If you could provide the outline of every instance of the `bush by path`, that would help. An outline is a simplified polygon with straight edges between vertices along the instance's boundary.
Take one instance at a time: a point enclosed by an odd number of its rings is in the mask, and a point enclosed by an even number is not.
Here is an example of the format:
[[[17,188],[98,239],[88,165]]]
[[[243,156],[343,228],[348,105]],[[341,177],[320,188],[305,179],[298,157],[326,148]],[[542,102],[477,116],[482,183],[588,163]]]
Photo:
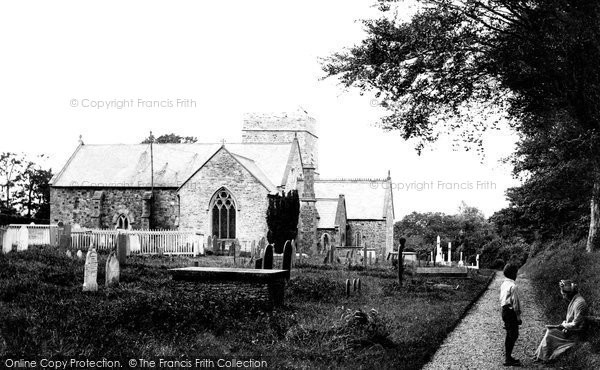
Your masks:
[[[589,253],[585,252],[585,241],[574,241],[566,239],[555,241],[546,245],[544,249],[536,248],[539,252],[529,260],[525,269],[532,280],[536,289],[536,297],[544,309],[549,324],[558,324],[565,319],[568,303],[561,299],[558,283],[561,279],[575,278],[579,283],[580,292],[588,304],[593,315],[600,316],[600,252]],[[571,368],[596,369],[600,368],[600,333],[590,332],[589,341],[559,360],[556,366],[565,366]]]

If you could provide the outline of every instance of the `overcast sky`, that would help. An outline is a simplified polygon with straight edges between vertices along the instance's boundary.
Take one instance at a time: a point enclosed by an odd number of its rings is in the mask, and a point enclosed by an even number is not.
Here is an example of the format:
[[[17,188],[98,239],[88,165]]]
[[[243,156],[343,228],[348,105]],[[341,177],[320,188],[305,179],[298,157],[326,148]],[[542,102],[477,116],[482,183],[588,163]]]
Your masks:
[[[487,157],[483,160],[473,153],[453,150],[449,140],[442,140],[418,157],[413,144],[405,142],[395,132],[383,132],[373,124],[384,112],[368,96],[361,96],[355,91],[343,91],[335,79],[324,79],[318,59],[359,42],[364,35],[359,19],[377,15],[373,1],[211,1],[105,1],[33,1],[1,2],[0,7],[0,119],[1,125],[0,150],[50,155],[48,165],[58,172],[74,150],[81,134],[85,143],[139,143],[152,129],[156,135],[167,133],[196,136],[203,142],[239,142],[241,138],[242,113],[252,111],[287,111],[302,107],[318,120],[321,177],[385,177],[390,169],[394,186],[396,219],[413,211],[436,211],[454,213],[461,202],[480,208],[488,216],[507,204],[504,195],[506,188],[516,184],[510,175],[510,169],[497,161],[512,152],[515,138],[508,130],[489,132],[485,142]],[[168,106],[155,108],[145,106],[145,101],[163,101]],[[102,102],[114,105],[107,108],[91,107]],[[117,110],[118,101],[134,103]],[[412,11],[407,4],[405,16]]]

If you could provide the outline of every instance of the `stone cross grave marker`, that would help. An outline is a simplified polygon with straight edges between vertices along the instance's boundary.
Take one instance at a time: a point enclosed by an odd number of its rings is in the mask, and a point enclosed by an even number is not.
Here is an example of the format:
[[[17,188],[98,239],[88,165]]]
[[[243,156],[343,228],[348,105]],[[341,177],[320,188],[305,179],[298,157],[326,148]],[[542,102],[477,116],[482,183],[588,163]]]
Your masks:
[[[114,252],[111,252],[107,260],[105,268],[106,268],[105,281],[105,286],[107,287],[114,286],[119,284],[120,274],[120,267],[119,262]]]
[[[94,292],[98,290],[97,277],[98,263],[96,250],[93,248],[87,252],[86,257],[84,273],[84,278],[83,291],[89,291]]]

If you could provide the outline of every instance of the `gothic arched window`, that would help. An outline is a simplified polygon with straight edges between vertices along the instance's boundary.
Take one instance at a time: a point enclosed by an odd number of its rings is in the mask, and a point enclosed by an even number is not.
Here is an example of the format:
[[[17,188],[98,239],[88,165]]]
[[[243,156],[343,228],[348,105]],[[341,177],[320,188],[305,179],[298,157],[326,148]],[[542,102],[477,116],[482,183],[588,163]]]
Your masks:
[[[118,229],[125,229],[125,230],[129,229],[130,223],[129,225],[129,220],[127,216],[123,214],[119,215],[119,216],[117,220],[116,227]]]
[[[212,235],[220,239],[232,239],[236,238],[236,206],[234,200],[231,195],[226,189],[223,188],[218,190],[213,197],[211,210],[212,214]]]

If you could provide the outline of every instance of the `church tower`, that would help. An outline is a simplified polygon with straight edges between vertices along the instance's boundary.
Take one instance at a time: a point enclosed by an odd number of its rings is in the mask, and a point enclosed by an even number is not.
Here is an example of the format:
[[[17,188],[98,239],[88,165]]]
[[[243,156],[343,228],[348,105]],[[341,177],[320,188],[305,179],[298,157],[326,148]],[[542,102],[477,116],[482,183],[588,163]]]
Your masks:
[[[269,114],[267,113],[248,113],[244,115],[244,119],[242,131],[242,142],[247,143],[288,143],[293,141],[294,137],[298,138],[303,163],[312,163],[315,169],[316,174],[318,174],[318,138],[316,132],[316,120],[308,115],[308,113],[300,108],[294,112]]]

